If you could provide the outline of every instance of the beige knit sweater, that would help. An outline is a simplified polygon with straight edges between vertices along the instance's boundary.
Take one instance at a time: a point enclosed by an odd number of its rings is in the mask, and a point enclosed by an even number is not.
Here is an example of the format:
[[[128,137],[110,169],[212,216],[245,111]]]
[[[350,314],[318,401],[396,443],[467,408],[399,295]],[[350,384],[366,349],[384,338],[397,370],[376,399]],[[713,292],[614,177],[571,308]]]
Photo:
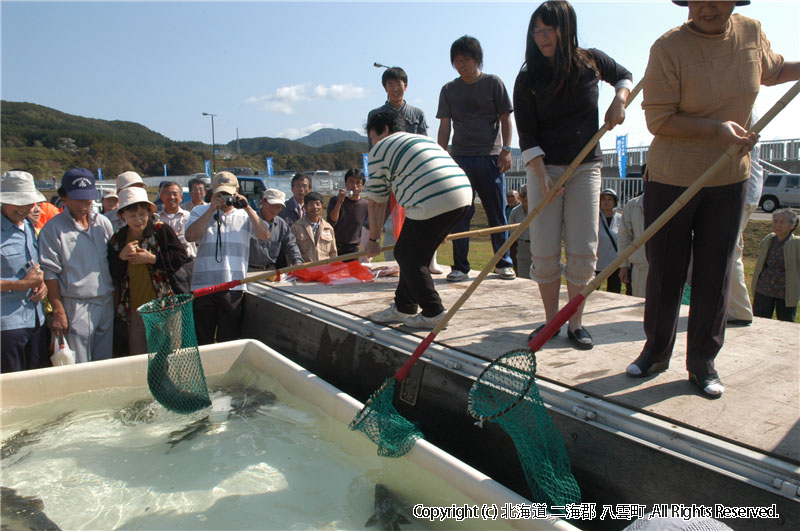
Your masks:
[[[644,80],[644,93],[643,104],[648,128],[655,136],[648,153],[648,170],[651,181],[678,186],[688,187],[725,152],[729,145],[717,137],[703,137],[685,138],[658,135],[659,128],[674,114],[735,122],[746,128],[760,85],[775,85],[784,62],[783,57],[773,51],[757,20],[736,14],[731,16],[727,30],[721,35],[705,35],[694,30],[686,23],[665,33],[652,45]],[[749,155],[731,161],[713,177],[707,186],[718,186],[739,182],[748,179]]]

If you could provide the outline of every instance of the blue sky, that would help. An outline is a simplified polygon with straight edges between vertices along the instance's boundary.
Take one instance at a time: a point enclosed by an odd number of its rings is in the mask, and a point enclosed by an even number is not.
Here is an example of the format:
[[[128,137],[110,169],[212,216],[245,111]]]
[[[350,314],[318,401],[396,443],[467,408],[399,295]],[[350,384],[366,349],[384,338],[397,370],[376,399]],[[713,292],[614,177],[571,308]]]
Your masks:
[[[479,38],[484,50],[484,72],[500,75],[510,92],[524,57],[525,36],[529,19],[538,2],[133,2],[1,2],[2,99],[36,103],[81,116],[136,121],[175,140],[211,141],[210,119],[201,112],[215,113],[216,142],[225,143],[239,137],[278,136],[297,138],[323,126],[362,131],[368,111],[386,101],[375,62],[403,67],[410,77],[406,100],[426,112],[430,135],[435,137],[439,123],[435,117],[440,87],[457,75],[449,63],[449,46],[464,33]],[[688,11],[666,0],[606,1],[576,1],[580,46],[600,48],[633,72],[635,82],[643,74],[652,41],[686,19]],[[773,48],[789,60],[800,60],[800,2],[758,0],[736,11],[760,20]],[[604,138],[603,148],[614,147],[614,134],[629,133],[629,145],[647,145],[650,140],[638,98],[632,105],[626,123]],[[761,134],[763,139],[800,137],[800,101],[795,101]],[[763,89],[756,107],[767,110],[791,85]],[[611,98],[611,88],[601,90],[601,117]]]

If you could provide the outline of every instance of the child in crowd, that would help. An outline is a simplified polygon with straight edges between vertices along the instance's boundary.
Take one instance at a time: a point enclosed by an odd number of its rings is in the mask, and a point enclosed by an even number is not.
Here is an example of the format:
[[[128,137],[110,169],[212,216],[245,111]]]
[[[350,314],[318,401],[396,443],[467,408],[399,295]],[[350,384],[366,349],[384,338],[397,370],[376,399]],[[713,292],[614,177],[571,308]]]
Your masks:
[[[156,298],[164,297],[174,294],[170,279],[188,259],[186,250],[171,227],[154,217],[156,207],[148,198],[145,188],[131,187],[119,192],[119,207],[117,214],[126,224],[112,236],[108,244],[108,258],[111,275],[115,285],[115,298],[116,318],[126,325],[115,327],[118,332],[127,331],[127,349],[129,355],[147,353],[147,341],[143,320],[136,310],[140,306]],[[118,349],[126,344],[117,340],[117,355],[121,355]]]
[[[309,262],[321,260],[337,256],[337,251],[335,241],[335,233],[333,227],[321,217],[322,205],[322,196],[316,192],[309,192],[304,199],[305,215],[291,226],[291,230],[295,237],[304,262]]]
[[[357,167],[347,171],[345,175],[345,189],[340,189],[337,197],[331,197],[327,208],[328,220],[335,229],[337,254],[341,255],[358,252],[363,225],[368,216],[368,201],[360,197],[366,181],[363,171]]]

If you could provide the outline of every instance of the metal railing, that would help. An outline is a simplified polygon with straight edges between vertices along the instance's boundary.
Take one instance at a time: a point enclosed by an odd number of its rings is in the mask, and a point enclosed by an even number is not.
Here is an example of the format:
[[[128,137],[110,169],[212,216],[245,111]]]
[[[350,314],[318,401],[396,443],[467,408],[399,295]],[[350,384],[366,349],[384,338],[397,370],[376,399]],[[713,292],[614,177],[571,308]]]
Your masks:
[[[784,139],[780,140],[773,140],[763,141],[759,143],[761,154],[761,159],[767,161],[795,161],[800,159],[800,139]],[[637,167],[647,162],[647,152],[650,146],[641,146],[627,148],[627,167]],[[607,149],[602,151],[604,167],[617,167],[618,165],[616,149]]]
[[[618,204],[618,208],[622,208],[627,201],[643,192],[643,179],[640,177],[628,177],[624,179],[617,177],[603,177],[601,183],[601,190],[610,188],[616,191],[619,200]]]

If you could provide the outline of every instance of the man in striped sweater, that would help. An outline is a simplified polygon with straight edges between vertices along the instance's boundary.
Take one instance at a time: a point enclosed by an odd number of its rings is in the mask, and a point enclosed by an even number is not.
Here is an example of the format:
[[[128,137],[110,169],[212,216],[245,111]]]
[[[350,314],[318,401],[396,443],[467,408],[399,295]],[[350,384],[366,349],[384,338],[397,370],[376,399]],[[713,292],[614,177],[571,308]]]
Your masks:
[[[370,234],[366,249],[368,256],[376,256],[380,251],[379,240],[390,192],[393,192],[399,204],[405,208],[406,219],[394,250],[395,258],[401,270],[394,302],[388,309],[371,315],[369,319],[381,323],[402,323],[411,328],[433,329],[445,314],[441,299],[434,286],[429,267],[434,252],[450,231],[469,209],[472,199],[472,191],[468,178],[447,152],[432,139],[421,135],[405,133],[402,117],[395,113],[381,112],[369,116],[366,130],[373,145],[369,155],[369,177],[362,196],[368,200]]]

